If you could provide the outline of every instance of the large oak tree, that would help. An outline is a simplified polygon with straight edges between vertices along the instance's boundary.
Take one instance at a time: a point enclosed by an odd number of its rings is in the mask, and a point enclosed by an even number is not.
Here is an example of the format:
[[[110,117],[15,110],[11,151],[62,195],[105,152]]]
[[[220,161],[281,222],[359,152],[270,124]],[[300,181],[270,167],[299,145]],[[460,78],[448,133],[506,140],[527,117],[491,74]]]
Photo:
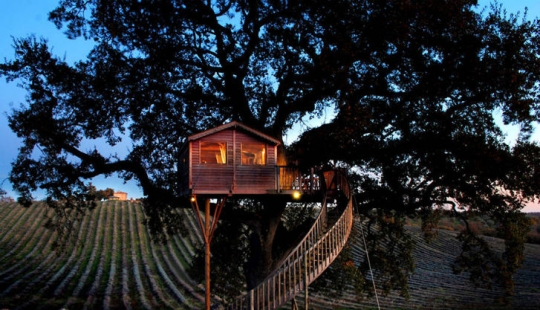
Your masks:
[[[436,1],[314,0],[283,1],[241,0],[138,1],[64,0],[48,16],[70,38],[83,37],[96,43],[86,59],[70,65],[52,53],[46,41],[32,37],[15,39],[15,58],[0,65],[0,74],[12,81],[19,80],[28,93],[27,101],[9,115],[10,128],[24,141],[9,177],[25,202],[31,199],[31,192],[39,188],[45,189],[56,209],[71,208],[83,211],[86,183],[95,176],[117,174],[126,180],[135,179],[144,191],[149,225],[154,232],[182,230],[173,208],[186,205],[178,194],[178,149],[189,135],[234,119],[279,138],[304,117],[315,117],[327,109],[334,109],[336,116],[331,122],[304,133],[291,152],[301,166],[336,164],[348,167],[357,189],[358,208],[367,220],[368,243],[387,290],[400,289],[406,295],[406,279],[413,267],[410,257],[411,243],[403,228],[405,216],[422,215],[426,237],[432,236],[440,207],[452,210],[465,221],[469,213],[487,213],[499,222],[508,244],[504,256],[497,256],[471,229],[461,234],[465,249],[454,265],[456,271],[468,270],[474,283],[481,284],[490,279],[501,279],[511,293],[511,278],[523,259],[524,227],[528,226],[520,211],[526,202],[538,198],[540,191],[540,147],[529,139],[540,113],[540,25],[538,21],[505,14],[497,5],[482,12],[473,0]],[[243,206],[230,207],[247,226],[222,224],[223,231],[234,237],[236,226],[248,227],[243,236],[256,236],[264,248],[257,279],[270,270],[281,225],[279,220],[285,211],[284,201],[251,202],[254,209],[267,214],[263,222]],[[497,115],[503,123],[519,125],[520,135],[515,145],[507,145]],[[132,145],[125,156],[110,154],[104,144],[115,147],[121,140]],[[96,139],[102,142],[89,150],[81,146]],[[249,241],[254,254],[259,243]],[[254,256],[246,258],[246,267]]]

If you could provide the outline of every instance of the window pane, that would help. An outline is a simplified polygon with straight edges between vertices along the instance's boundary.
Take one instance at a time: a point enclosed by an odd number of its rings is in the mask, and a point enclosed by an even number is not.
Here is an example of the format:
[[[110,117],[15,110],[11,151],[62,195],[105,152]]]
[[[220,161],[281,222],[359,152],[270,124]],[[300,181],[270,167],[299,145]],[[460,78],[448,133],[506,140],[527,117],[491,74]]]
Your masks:
[[[226,143],[212,142],[201,142],[201,163],[206,164],[227,164],[227,154]]]
[[[242,143],[242,165],[266,165],[266,149],[265,144],[261,143]]]

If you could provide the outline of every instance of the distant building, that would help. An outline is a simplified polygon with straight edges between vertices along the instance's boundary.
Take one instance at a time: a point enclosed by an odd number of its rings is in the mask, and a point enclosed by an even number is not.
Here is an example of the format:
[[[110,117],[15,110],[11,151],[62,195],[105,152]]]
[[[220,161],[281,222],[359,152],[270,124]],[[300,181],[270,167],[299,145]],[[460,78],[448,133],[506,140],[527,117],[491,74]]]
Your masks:
[[[119,192],[114,192],[114,195],[109,198],[109,200],[118,200],[123,201],[127,200],[127,195],[129,195],[125,192],[117,191]]]

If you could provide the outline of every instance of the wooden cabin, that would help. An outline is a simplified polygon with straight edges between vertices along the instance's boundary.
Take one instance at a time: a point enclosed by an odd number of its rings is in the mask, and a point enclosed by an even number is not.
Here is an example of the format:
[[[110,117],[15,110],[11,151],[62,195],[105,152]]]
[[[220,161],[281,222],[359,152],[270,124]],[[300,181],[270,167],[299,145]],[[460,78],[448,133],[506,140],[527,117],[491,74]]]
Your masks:
[[[189,137],[181,152],[180,164],[181,182],[180,186],[182,195],[252,195],[289,193],[293,190],[301,188],[301,179],[295,168],[277,167],[277,149],[280,141],[263,133],[238,122],[234,121],[196,134]]]

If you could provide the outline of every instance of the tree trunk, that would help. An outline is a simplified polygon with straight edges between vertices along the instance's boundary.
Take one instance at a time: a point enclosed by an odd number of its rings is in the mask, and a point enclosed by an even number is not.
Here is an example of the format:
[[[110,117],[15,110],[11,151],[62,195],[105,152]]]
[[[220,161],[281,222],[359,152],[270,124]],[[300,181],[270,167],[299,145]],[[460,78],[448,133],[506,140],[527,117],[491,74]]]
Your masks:
[[[263,277],[266,277],[272,270],[274,260],[273,253],[273,249],[274,241],[277,229],[281,221],[281,216],[285,207],[285,203],[281,206],[275,208],[278,209],[279,207],[279,213],[273,216],[268,218],[266,234],[263,239],[262,256],[262,265]]]
[[[247,262],[244,266],[247,285],[248,290],[253,288],[269,274],[273,270],[274,264],[274,255],[273,250],[276,233],[281,221],[281,217],[287,205],[287,201],[279,198],[275,199],[269,199],[264,202],[264,207],[260,214],[260,225],[252,226],[253,232],[250,237],[250,256]]]

